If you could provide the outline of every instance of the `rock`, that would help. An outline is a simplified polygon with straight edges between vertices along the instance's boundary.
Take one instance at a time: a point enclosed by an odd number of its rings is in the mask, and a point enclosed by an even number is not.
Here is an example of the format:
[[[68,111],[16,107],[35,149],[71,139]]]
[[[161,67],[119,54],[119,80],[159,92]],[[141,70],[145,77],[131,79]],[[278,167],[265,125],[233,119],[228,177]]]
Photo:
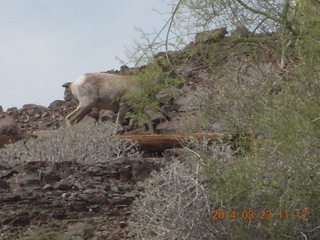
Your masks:
[[[42,189],[46,191],[52,191],[54,189],[52,185],[48,184],[45,185],[45,187],[44,185]]]
[[[179,118],[173,118],[175,119],[171,119],[171,121],[165,121],[163,122],[158,125],[157,124],[156,130],[160,132],[162,134],[168,134],[174,132],[177,126],[177,123],[179,123]]]
[[[119,193],[120,192],[118,186],[113,186],[109,189],[112,191],[116,193]]]
[[[14,119],[14,118],[9,115],[5,113],[0,113],[0,134],[7,135],[12,135],[10,136],[16,135],[20,135],[21,133],[20,129],[18,125]]]
[[[96,121],[96,119],[92,118],[93,117],[86,115],[88,116],[86,116],[77,124],[86,124],[95,123]]]
[[[223,38],[228,32],[226,28],[227,27],[222,27],[224,28],[216,29],[214,30],[201,32],[196,34],[195,38],[195,42],[200,43],[205,43],[217,41]]]
[[[10,165],[8,161],[6,161],[0,160],[0,176],[3,177],[3,175],[1,173],[2,170],[10,169]],[[0,149],[1,147],[1,141],[0,142]],[[1,137],[0,139],[1,140]]]
[[[235,30],[231,32],[231,36],[233,37],[240,38],[246,38],[250,36],[250,31],[244,26],[238,26]]]
[[[119,192],[122,192],[131,191],[131,186],[128,184],[121,184],[123,185],[119,185],[115,186],[117,187]]]
[[[88,210],[88,205],[86,201],[85,201],[81,198],[79,199],[77,199],[73,200],[71,205],[70,206],[70,210],[74,212],[88,212],[89,208]]]
[[[0,178],[0,189],[5,189],[5,190],[10,188],[9,184],[4,180]]]
[[[2,171],[1,178],[6,179],[10,178],[15,175],[18,174],[18,173],[19,172],[14,169],[9,169],[11,170],[7,170],[3,172]],[[9,165],[8,165],[4,168],[8,169]]]
[[[19,177],[15,178],[17,179],[16,181],[19,185],[24,186],[28,185],[29,186],[35,185],[40,186],[40,182],[39,175],[38,173],[28,173],[26,174],[20,174]]]
[[[57,109],[64,105],[65,103],[65,101],[61,100],[56,100],[51,103],[50,104],[48,107],[50,109]]]
[[[17,202],[21,200],[21,196],[17,194],[15,194],[9,193],[9,194],[1,196],[1,202]]]
[[[130,68],[128,66],[124,65],[123,64],[120,68],[120,74],[123,74],[124,75],[129,73],[130,72]]]
[[[128,192],[124,194],[123,193],[123,197],[127,197],[126,198],[134,200],[134,199],[136,196],[136,194],[132,192]]]
[[[66,115],[76,108],[76,104],[71,102],[67,102],[58,100],[52,103],[51,108],[47,108],[39,105],[31,104],[25,104],[21,109],[13,108],[9,108],[6,113],[14,119],[18,125],[22,133],[30,134],[37,130],[54,130],[58,128],[64,124],[64,119]]]
[[[9,224],[13,226],[26,226],[30,224],[30,217],[28,212],[21,212],[12,218],[8,218],[3,221],[2,224],[5,225],[9,225]]]
[[[48,184],[46,185],[54,183],[61,180],[61,178],[56,171],[48,170],[50,171],[46,171],[42,172],[41,176],[42,178],[42,182]]]
[[[172,102],[173,98],[173,94],[176,93],[177,89],[176,89],[166,88],[168,89],[163,89],[157,94],[156,95],[156,99],[162,103],[164,103],[168,104]]]
[[[136,181],[144,181],[150,174],[153,170],[159,170],[159,166],[160,164],[158,162],[158,167],[152,159],[147,159],[143,161],[135,161],[132,166],[132,178]]]
[[[22,107],[23,110],[34,110],[40,107],[42,107],[42,106],[34,104],[24,104]]]
[[[92,193],[84,193],[80,195],[81,198],[87,202],[91,204],[102,204],[107,202],[107,197],[102,193],[95,191],[94,193],[90,192]]]
[[[123,181],[128,181],[131,177],[131,167],[132,166],[129,165],[125,166],[119,169],[120,176],[120,180]]]
[[[99,121],[103,122],[110,121],[115,121],[117,117],[116,113],[112,112],[114,111],[106,110],[100,110],[99,113]]]
[[[63,179],[58,182],[54,185],[54,189],[57,190],[71,190],[73,185],[73,179],[71,178],[67,178]]]
[[[113,196],[112,198],[108,199],[108,202],[112,205],[128,205],[132,203],[134,199],[132,197],[128,197],[120,195],[118,196]]]

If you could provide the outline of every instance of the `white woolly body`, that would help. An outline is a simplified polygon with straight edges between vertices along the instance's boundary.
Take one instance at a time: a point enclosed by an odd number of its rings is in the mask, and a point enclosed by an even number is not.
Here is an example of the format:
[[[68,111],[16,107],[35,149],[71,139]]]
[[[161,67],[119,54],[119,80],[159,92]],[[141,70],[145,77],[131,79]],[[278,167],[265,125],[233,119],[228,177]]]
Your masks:
[[[72,125],[82,120],[94,107],[102,109],[111,110],[118,113],[117,123],[118,122],[122,124],[126,113],[129,109],[127,96],[133,91],[139,88],[129,80],[131,80],[131,76],[118,75],[102,73],[88,73],[81,76],[72,83],[69,83],[62,85],[66,88],[65,93],[65,98],[71,94],[80,102],[76,110],[71,113],[66,117],[67,125]]]
[[[80,95],[79,86],[83,86],[84,82],[85,84],[86,79],[85,75],[83,75],[81,76],[72,83],[72,89],[71,87],[72,91],[71,89],[73,95],[75,96],[79,96]]]

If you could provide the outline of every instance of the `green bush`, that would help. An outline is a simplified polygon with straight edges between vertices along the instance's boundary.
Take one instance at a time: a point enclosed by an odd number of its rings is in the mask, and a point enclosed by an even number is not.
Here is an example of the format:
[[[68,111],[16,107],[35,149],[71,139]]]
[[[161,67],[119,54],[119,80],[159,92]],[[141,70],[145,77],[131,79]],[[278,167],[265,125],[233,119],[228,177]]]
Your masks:
[[[177,78],[173,78],[169,76],[170,74],[162,70],[161,66],[154,61],[150,61],[146,67],[143,71],[134,76],[133,81],[140,87],[129,96],[130,101],[129,101],[133,111],[128,115],[134,119],[150,119],[150,114],[154,114],[156,112],[161,111],[161,105],[169,103],[165,101],[171,100],[169,96],[166,100],[157,97],[157,94],[162,91],[174,98],[176,89],[183,81]]]

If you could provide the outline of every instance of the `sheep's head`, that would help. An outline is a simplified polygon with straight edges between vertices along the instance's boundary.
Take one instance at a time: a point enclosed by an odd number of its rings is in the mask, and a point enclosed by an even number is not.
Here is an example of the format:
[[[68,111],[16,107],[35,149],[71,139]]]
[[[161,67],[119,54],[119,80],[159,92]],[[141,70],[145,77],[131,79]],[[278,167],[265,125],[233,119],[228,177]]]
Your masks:
[[[69,82],[64,84],[61,86],[65,88],[64,97],[65,101],[70,101],[74,98],[71,92],[70,86],[71,82]]]

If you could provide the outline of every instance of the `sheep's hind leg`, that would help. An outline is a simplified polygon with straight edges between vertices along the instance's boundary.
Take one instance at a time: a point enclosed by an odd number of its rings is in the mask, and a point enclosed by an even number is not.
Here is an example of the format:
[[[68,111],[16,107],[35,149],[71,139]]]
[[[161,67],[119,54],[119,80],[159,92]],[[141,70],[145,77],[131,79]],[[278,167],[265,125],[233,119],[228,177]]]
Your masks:
[[[89,114],[92,109],[94,105],[95,104],[90,104],[92,105],[83,106],[79,105],[75,111],[74,111],[66,117],[66,122],[68,126],[74,125],[75,124],[79,122],[88,114]]]
[[[78,110],[79,112],[79,105],[77,108],[68,115],[67,115],[65,119],[66,119],[66,125],[68,126],[72,126],[74,123],[74,115],[77,114]]]

